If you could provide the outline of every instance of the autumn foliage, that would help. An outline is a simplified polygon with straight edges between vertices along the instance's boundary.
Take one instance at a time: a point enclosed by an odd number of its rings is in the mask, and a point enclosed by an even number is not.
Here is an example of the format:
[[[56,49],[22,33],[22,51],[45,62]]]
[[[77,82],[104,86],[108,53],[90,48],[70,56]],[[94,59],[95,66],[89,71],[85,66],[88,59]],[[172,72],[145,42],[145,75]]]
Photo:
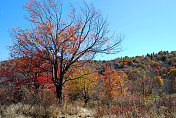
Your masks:
[[[54,105],[59,105],[64,107],[62,109],[70,108],[66,104],[71,104],[78,101],[78,102],[81,107],[82,102],[84,107],[94,107],[97,117],[101,117],[104,115],[114,114],[117,116],[121,116],[118,114],[125,114],[127,118],[132,116],[137,117],[141,117],[145,114],[159,114],[163,108],[167,115],[165,116],[172,117],[175,109],[175,104],[176,82],[176,51],[169,52],[165,51],[161,51],[157,54],[147,54],[146,56],[126,57],[114,59],[115,60],[103,61],[93,60],[97,54],[116,54],[121,51],[119,47],[122,40],[122,37],[115,38],[109,35],[108,25],[107,21],[103,18],[102,14],[91,5],[84,2],[82,8],[75,7],[70,3],[68,7],[65,2],[53,0],[42,0],[44,1],[30,0],[24,8],[27,12],[27,19],[31,25],[30,27],[23,27],[12,28],[11,32],[11,36],[13,40],[13,44],[10,48],[11,52],[11,59],[0,62],[0,105],[4,105],[16,104],[21,102],[26,105],[31,105],[29,110],[34,109],[34,105],[42,113],[42,117],[47,117],[47,111],[52,105],[56,108],[59,107]],[[34,114],[33,118],[41,115],[39,114]],[[156,111],[152,109],[156,107]],[[0,107],[0,114],[1,112],[1,106]]]
[[[107,22],[97,10],[92,6],[94,5],[89,5],[84,2],[82,7],[76,10],[71,3],[68,7],[60,1],[50,0],[39,1],[35,0],[30,0],[24,8],[28,13],[27,19],[31,25],[31,27],[21,28],[20,27],[12,29],[11,36],[13,40],[13,45],[10,47],[11,51],[11,55],[13,59],[19,58],[22,60],[22,64],[15,64],[20,68],[26,68],[25,71],[28,72],[33,72],[38,70],[39,69],[45,73],[49,74],[50,81],[52,81],[55,86],[57,97],[62,100],[63,85],[69,80],[68,75],[73,73],[72,69],[80,66],[79,60],[88,60],[93,59],[96,54],[101,53],[111,54],[115,54],[119,52],[119,46],[122,39],[119,37],[115,38],[107,36],[109,32]],[[62,9],[67,7],[68,11]],[[35,68],[36,70],[32,70]]]

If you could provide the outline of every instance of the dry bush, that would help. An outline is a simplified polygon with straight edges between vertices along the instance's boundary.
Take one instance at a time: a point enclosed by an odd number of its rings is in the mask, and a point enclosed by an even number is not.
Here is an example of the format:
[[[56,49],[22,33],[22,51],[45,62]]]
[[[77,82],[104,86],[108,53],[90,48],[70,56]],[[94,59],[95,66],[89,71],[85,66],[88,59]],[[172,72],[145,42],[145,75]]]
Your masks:
[[[7,105],[7,106],[11,104],[14,104],[19,102],[23,99],[22,96],[22,91],[20,90],[15,89],[8,87],[10,88],[1,88],[0,91],[0,105]]]
[[[147,117],[169,117],[176,117],[176,97],[174,94],[173,96],[165,97],[156,99],[156,98],[149,97],[131,96],[118,97],[116,100],[112,101],[110,106],[100,104],[97,108],[96,111],[95,117],[130,117],[134,118]]]
[[[45,118],[52,116],[57,116],[57,113],[59,112],[56,111],[58,106],[58,102],[55,95],[54,95],[52,91],[48,90],[46,90],[42,92],[38,92],[37,94],[32,94],[27,96],[25,100],[22,102],[29,105],[30,107],[30,108],[23,111],[23,115],[24,114],[27,116],[31,116],[39,118],[42,117],[40,118],[47,117]]]
[[[19,94],[14,94],[18,92],[11,91],[11,93],[9,90],[4,92],[1,91],[0,97],[1,101],[0,113],[8,116],[12,116],[16,114],[17,115],[21,114],[22,115],[34,117],[40,118],[47,117],[45,118],[52,116],[57,116],[57,115],[60,110],[56,109],[60,107],[56,107],[59,105],[55,95],[51,91],[47,90],[43,91],[44,92],[39,92],[36,94],[35,95],[33,91],[29,91],[22,96],[22,99],[17,99]],[[3,96],[4,93],[9,93],[7,94],[6,94]]]
[[[65,100],[61,105],[58,101],[55,95],[52,91],[48,90],[44,90],[41,92],[36,92],[30,91],[23,89],[27,92],[17,91],[8,91],[11,89],[6,89],[6,91],[2,89],[1,88],[0,97],[0,104],[1,102],[0,109],[0,117],[22,117],[34,118],[65,117],[95,117],[99,118],[116,117],[132,117],[136,118],[145,117],[176,117],[176,94],[170,95],[163,97],[158,98],[148,97],[137,96],[133,95],[119,96],[108,103],[108,105],[103,102],[108,102],[106,101],[102,102],[99,100],[95,101],[91,100],[88,102],[87,106],[84,106],[84,100],[77,100],[75,101]],[[17,94],[21,92],[22,94]],[[84,109],[83,106],[85,107]]]
[[[0,106],[0,116],[5,117],[20,117],[43,118],[47,118],[54,117],[52,118],[61,117],[69,117],[73,116],[78,117],[80,112],[82,109],[80,102],[81,101],[76,101],[73,103],[69,103],[66,101],[63,102],[63,104],[60,104],[55,95],[52,91],[46,90],[42,92],[39,92],[36,94],[35,95],[33,91],[28,91],[28,93],[23,96],[23,98],[20,102],[16,103],[11,102],[9,105],[7,105],[5,104]]]

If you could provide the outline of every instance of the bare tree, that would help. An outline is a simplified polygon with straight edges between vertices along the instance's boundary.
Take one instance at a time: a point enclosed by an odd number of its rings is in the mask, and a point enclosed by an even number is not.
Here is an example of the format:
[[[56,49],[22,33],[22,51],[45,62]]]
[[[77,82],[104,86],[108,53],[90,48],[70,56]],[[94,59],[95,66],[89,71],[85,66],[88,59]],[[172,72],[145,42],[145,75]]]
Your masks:
[[[38,67],[44,69],[52,74],[52,80],[56,88],[57,97],[61,100],[62,98],[62,92],[63,84],[71,79],[67,76],[71,71],[71,68],[79,66],[78,62],[86,62],[86,60],[93,59],[96,54],[100,53],[111,54],[117,54],[120,50],[119,46],[123,38],[118,37],[110,36],[108,28],[108,24],[106,20],[102,17],[101,13],[96,10],[93,5],[89,5],[84,2],[82,7],[80,7],[76,10],[71,4],[67,6],[60,1],[50,0],[44,0],[41,2],[36,0],[32,0],[24,7],[28,14],[27,19],[30,22],[31,26],[25,29],[21,28],[17,28],[13,29],[11,35],[14,40],[14,43],[11,48],[11,53],[12,57],[17,58],[26,56],[34,59],[43,61],[49,65],[51,69],[46,69],[42,67]]]

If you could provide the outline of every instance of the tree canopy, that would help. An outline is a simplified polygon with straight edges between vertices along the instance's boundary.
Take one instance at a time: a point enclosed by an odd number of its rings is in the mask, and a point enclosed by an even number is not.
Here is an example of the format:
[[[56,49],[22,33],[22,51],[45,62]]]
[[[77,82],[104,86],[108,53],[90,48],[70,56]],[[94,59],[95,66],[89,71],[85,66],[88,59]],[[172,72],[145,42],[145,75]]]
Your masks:
[[[72,73],[71,68],[80,66],[78,63],[82,60],[89,60],[94,58],[96,54],[100,53],[111,54],[115,54],[119,52],[119,48],[122,38],[118,37],[110,36],[108,28],[107,20],[103,18],[102,14],[97,10],[96,10],[92,4],[90,5],[84,2],[83,1],[83,6],[74,8],[72,4],[68,5],[61,1],[51,0],[45,0],[41,1],[35,0],[30,0],[24,8],[27,12],[26,18],[29,22],[30,25],[24,28],[20,27],[12,29],[11,35],[13,39],[13,44],[10,48],[12,57],[17,58],[27,57],[33,60],[31,62],[42,62],[46,63],[51,66],[46,68],[42,65],[38,64],[35,64],[37,67],[51,73],[52,77],[51,78],[56,88],[58,98],[61,99],[62,95],[62,86],[66,81],[70,80],[68,74]]]

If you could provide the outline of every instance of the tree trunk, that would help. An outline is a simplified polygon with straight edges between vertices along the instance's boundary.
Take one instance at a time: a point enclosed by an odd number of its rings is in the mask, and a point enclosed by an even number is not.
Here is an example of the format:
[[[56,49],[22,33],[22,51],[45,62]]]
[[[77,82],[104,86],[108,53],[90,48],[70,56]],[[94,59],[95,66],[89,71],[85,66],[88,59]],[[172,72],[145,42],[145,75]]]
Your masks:
[[[57,82],[55,83],[55,87],[56,87],[56,94],[58,99],[59,99],[60,102],[62,102],[63,76],[61,73],[60,78],[57,79]],[[59,79],[59,80],[58,79]]]
[[[86,106],[90,98],[88,97],[90,96],[84,96],[84,106]]]
[[[56,93],[57,97],[61,103],[62,99],[62,85],[58,84],[60,85],[56,85]]]
[[[55,59],[54,68],[54,82],[56,89],[56,93],[57,97],[62,104],[62,93],[63,81],[64,75],[61,70],[60,68],[60,73],[58,78],[58,64],[57,59]]]

